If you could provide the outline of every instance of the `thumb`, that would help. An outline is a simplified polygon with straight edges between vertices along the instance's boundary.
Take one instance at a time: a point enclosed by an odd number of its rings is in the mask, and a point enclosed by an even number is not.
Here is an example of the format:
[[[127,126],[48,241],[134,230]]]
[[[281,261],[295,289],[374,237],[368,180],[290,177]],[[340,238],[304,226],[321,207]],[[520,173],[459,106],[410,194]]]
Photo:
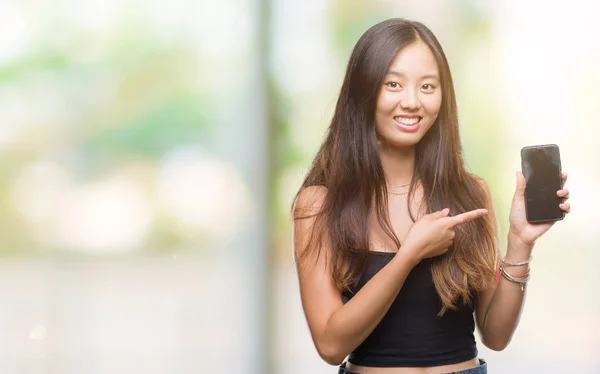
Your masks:
[[[525,192],[526,182],[524,175],[519,171],[518,170],[516,174],[517,178],[517,184],[515,194],[515,196],[522,197],[523,197]]]
[[[449,212],[449,208],[445,208],[443,209],[430,214],[431,218],[434,219],[444,218],[444,217],[448,216]]]

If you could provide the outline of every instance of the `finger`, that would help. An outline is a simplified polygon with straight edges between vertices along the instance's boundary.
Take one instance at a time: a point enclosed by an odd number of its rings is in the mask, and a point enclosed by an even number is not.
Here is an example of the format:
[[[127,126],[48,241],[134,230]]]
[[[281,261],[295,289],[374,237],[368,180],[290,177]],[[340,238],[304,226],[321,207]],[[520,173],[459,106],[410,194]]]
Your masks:
[[[559,207],[564,211],[567,213],[571,213],[570,212],[571,207],[569,203],[562,203],[558,205],[560,206]]]
[[[565,172],[564,171],[561,175],[562,179],[562,184],[564,185],[566,183],[568,176],[569,175]]]
[[[515,197],[524,197],[525,190],[526,184],[525,178],[521,171],[519,171],[515,174],[517,174],[517,184],[515,192]]]
[[[567,189],[562,189],[557,191],[557,195],[560,197],[564,197],[562,198],[567,199],[569,198],[569,190]]]
[[[437,219],[445,217],[449,214],[449,210],[448,208],[444,208],[444,209],[429,214],[429,218],[430,217],[434,219]]]
[[[474,219],[484,215],[488,213],[488,209],[478,209],[463,213],[462,213],[452,217],[448,217],[449,222],[451,227],[455,227],[454,226]]]

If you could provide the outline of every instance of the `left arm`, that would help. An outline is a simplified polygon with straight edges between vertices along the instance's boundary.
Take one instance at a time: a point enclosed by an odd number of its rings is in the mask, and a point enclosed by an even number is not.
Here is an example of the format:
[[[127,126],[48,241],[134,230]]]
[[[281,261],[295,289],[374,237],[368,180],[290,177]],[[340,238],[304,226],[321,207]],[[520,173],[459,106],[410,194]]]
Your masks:
[[[499,273],[499,278],[493,286],[480,294],[479,301],[476,306],[475,315],[481,339],[484,345],[493,350],[499,351],[504,349],[509,343],[518,324],[525,299],[526,284],[523,290],[519,284],[511,282]],[[506,263],[515,263],[527,261],[530,257],[535,241],[551,227],[555,222],[532,224],[526,220],[524,199],[525,183],[524,177],[520,171],[517,175],[517,187],[513,198],[509,220],[510,224],[507,249],[505,259]],[[506,272],[518,278],[529,270],[529,264],[524,265],[505,267]],[[485,182],[481,181],[483,187],[487,194],[488,205],[491,216],[495,218],[491,204],[491,195]],[[568,198],[568,189],[557,190],[557,195],[566,199]],[[561,209],[568,213],[570,209],[568,202],[560,205]],[[566,181],[566,173],[562,175],[563,185]]]

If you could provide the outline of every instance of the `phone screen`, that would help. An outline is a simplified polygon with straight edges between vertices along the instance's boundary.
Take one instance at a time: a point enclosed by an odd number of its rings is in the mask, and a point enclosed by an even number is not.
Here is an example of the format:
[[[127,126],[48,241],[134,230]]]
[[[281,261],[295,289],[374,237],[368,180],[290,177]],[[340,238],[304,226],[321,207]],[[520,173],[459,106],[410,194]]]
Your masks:
[[[526,180],[525,199],[527,221],[532,222],[554,221],[564,218],[564,212],[560,209],[559,205],[562,201],[561,197],[557,196],[556,192],[562,188],[561,166],[559,149],[557,145],[542,145],[525,147],[521,150],[522,170]]]

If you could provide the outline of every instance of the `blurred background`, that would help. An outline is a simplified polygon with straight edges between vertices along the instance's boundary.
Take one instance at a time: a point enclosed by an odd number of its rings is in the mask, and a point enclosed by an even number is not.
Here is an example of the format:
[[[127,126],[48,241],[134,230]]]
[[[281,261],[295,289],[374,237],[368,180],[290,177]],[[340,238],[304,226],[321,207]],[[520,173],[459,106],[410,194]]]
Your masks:
[[[480,345],[480,355],[490,363],[490,373],[600,373],[600,238],[598,227],[600,160],[600,80],[599,7],[595,1],[543,2],[452,0],[393,1],[291,0],[199,0],[144,1],[130,0],[2,0],[0,7],[0,315],[0,371],[4,373],[333,373],[337,371],[320,360],[314,349],[301,308],[292,256],[289,207],[328,126],[352,46],[367,28],[389,17],[404,17],[423,22],[436,33],[448,56],[457,90],[463,144],[469,169],[487,180],[493,193],[502,239],[506,237],[510,204],[520,166],[519,150],[526,145],[553,143],[560,145],[563,169],[569,173],[572,213],[537,242],[526,306],[512,344],[503,352],[493,352]]]

